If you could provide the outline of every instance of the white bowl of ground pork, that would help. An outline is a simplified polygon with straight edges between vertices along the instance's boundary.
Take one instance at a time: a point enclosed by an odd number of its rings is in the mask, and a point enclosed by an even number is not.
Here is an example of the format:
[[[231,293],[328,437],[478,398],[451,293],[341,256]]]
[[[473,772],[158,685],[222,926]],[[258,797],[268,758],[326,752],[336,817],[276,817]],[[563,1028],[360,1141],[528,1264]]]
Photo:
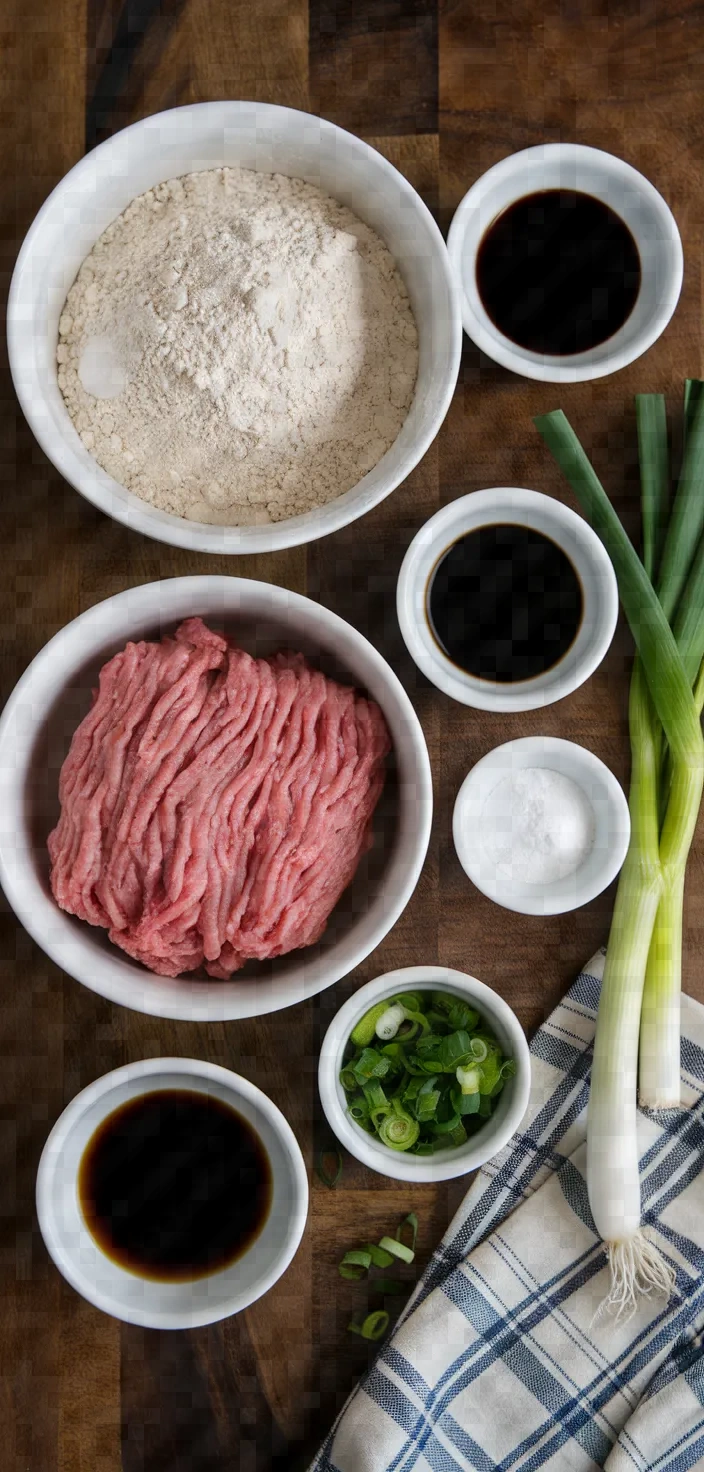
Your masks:
[[[38,654],[11,694],[0,720],[0,883],[11,906],[32,937],[63,970],[103,997],[151,1015],[203,1021],[242,1018],[270,1013],[315,995],[358,965],[390,931],[413,894],[427,851],[432,814],[432,787],[429,758],[421,726],[409,699],[389,665],[363,636],[338,616],[305,597],[267,583],[220,576],[196,576],[162,581],[127,590],[90,608],[60,631]],[[197,973],[173,979],[153,973],[112,944],[105,930],[59,909],[50,890],[47,839],[59,816],[59,774],[77,727],[89,711],[101,667],[130,641],[161,638],[193,615],[223,633],[250,654],[265,657],[281,649],[301,652],[324,674],[354,686],[379,703],[392,741],[384,789],[372,819],[373,842],[332,912],[319,941],[269,961],[250,962],[226,982]]]
[[[433,442],[447,411],[457,378],[462,338],[461,313],[444,242],[430,213],[408,181],[373,148],[331,123],[295,110],[258,103],[223,101],[178,108],[135,123],[95,149],[72,169],[45,202],[24,240],[11,283],[7,324],[11,370],[20,403],[39,444],[66,480],[105,513],[154,539],[204,552],[248,554],[301,544],[335,531],[358,518],[400,485]],[[204,218],[214,212],[215,225],[203,246],[179,217],[180,200],[186,213],[198,184],[159,193],[166,182],[219,169],[254,171],[260,182],[243,205],[235,174],[221,186],[235,189],[243,239],[232,278],[220,265],[221,180],[204,199]],[[320,255],[311,254],[309,229],[301,276],[294,238],[311,184],[363,221],[358,241],[349,217],[333,219]],[[67,310],[67,296],[96,242],[136,199],[156,189],[121,245],[125,269],[79,277],[80,292]],[[145,285],[143,250],[149,242],[149,208],[157,219],[167,204],[174,221],[154,288]],[[371,281],[370,248],[379,283],[395,264],[401,279],[388,312],[407,313],[381,333],[385,308]],[[280,486],[275,468],[278,443],[287,469]],[[284,276],[277,280],[278,246],[286,247]],[[309,507],[314,479],[325,502]],[[371,228],[394,258],[370,242]],[[231,331],[235,309],[243,330]],[[404,333],[411,352],[403,361]],[[256,267],[264,251],[268,269]]]

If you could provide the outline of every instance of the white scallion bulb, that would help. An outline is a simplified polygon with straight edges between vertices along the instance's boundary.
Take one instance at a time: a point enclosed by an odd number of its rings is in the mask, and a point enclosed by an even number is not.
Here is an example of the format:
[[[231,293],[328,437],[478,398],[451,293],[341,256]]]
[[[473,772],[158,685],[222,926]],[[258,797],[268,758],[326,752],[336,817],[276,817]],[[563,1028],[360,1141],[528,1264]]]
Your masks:
[[[377,1037],[381,1040],[386,1042],[390,1041],[396,1036],[399,1027],[405,1016],[403,1007],[396,1004],[387,1008],[377,1020],[375,1029]]]

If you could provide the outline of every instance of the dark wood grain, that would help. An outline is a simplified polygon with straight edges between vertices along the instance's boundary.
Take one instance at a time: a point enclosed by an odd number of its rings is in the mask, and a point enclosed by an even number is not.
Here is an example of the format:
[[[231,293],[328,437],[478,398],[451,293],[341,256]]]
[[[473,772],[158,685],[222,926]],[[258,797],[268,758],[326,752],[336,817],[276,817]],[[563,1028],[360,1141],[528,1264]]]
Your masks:
[[[0,904],[0,1391],[3,1418],[1,1472],[294,1472],[304,1464],[372,1353],[345,1330],[350,1314],[365,1303],[365,1287],[340,1281],[335,1266],[346,1246],[387,1230],[412,1205],[420,1216],[419,1265],[426,1261],[467,1183],[407,1190],[347,1159],[341,1187],[331,1193],[311,1174],[311,1211],[302,1247],[282,1282],[246,1314],[193,1334],[160,1334],[121,1327],[77,1298],[49,1263],[34,1219],[33,1186],[42,1141],[67,1101],[93,1078],[127,1060],[170,1053],[205,1057],[235,1068],[267,1090],[291,1121],[310,1164],[327,1135],[317,1100],[316,1067],[320,1039],[334,1010],[363,980],[393,966],[440,960],[477,974],[507,997],[529,1030],[536,1026],[607,931],[612,893],[571,915],[541,921],[500,911],[471,889],[454,856],[449,825],[456,790],[470,764],[497,743],[519,734],[556,733],[592,748],[625,780],[628,767],[625,709],[629,641],[622,629],[597,676],[573,696],[541,713],[497,718],[454,705],[422,679],[403,647],[394,612],[395,581],[405,548],[424,519],[446,501],[481,486],[529,485],[570,502],[570,495],[533,430],[532,415],[561,403],[570,414],[620,510],[635,527],[636,497],[633,392],[662,387],[676,407],[685,374],[701,374],[704,26],[699,5],[632,0],[281,0],[4,0],[0,28],[0,271],[4,296],[21,237],[45,196],[91,141],[151,112],[188,101],[240,96],[311,109],[361,133],[407,175],[445,227],[461,195],[485,168],[514,149],[547,140],[575,139],[614,151],[645,171],[671,203],[683,234],[686,264],[683,298],[670,328],[643,360],[611,379],[562,390],[513,378],[466,343],[457,393],[441,435],[409,480],[363,521],[308,549],[246,559],[197,556],[145,540],[103,517],[64,483],[34,444],[15,402],[4,355],[0,361],[0,466],[3,572],[0,582],[0,699],[51,634],[86,607],[130,585],[189,572],[227,572],[262,578],[314,596],[356,624],[393,663],[419,711],[434,766],[436,810],[428,859],[415,895],[390,935],[355,973],[308,1004],[260,1021],[207,1027],[159,1021],[113,1007],[59,973]],[[684,971],[687,990],[704,998],[700,960],[704,935],[701,833],[688,870]]]
[[[434,133],[437,129],[437,6],[434,0],[310,0],[311,103],[316,111],[347,128],[360,132],[377,132],[381,134]]]

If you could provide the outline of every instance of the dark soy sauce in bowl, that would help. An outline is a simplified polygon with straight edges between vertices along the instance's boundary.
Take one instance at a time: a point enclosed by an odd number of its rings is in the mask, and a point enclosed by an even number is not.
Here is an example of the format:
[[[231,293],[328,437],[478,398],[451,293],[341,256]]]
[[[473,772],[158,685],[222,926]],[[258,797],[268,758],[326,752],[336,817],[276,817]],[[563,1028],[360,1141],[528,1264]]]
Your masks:
[[[631,315],[641,286],[641,265],[638,247],[627,225],[609,205],[585,193],[560,188],[529,194],[504,209],[490,225],[479,246],[476,264],[477,289],[485,310],[498,330],[520,347],[537,354],[555,356],[578,354],[597,347],[616,333]]]
[[[564,657],[576,638],[584,612],[581,580],[566,553],[550,538],[528,526],[510,523],[480,525],[457,540],[444,552],[431,573],[426,594],[427,615],[432,632],[443,653],[464,672],[477,678],[501,684],[532,679],[551,669]]]
[[[236,1262],[260,1235],[271,1206],[272,1180],[269,1158],[255,1130],[233,1107],[214,1096],[185,1088],[153,1091],[128,1101],[103,1121],[86,1146],[79,1169],[78,1196],[86,1223],[102,1251],[117,1265],[148,1279],[165,1282],[184,1282],[207,1276]]]

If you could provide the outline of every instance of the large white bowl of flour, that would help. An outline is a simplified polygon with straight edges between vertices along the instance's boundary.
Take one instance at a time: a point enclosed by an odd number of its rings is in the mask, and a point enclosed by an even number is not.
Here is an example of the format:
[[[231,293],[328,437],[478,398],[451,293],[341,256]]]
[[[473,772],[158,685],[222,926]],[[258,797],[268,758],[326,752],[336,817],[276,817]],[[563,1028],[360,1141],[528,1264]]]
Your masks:
[[[227,101],[180,108],[156,115],[125,129],[87,155],[56,187],[33,222],[20,252],[11,284],[7,323],[10,364],[20,403],[39,444],[63,476],[90,501],[115,519],[158,540],[199,551],[241,553],[273,550],[311,541],[349,524],[383,499],[405,479],[432,443],[447,412],[458,374],[462,332],[459,302],[442,236],[418,194],[393,166],[365,143],[329,122],[289,109],[257,103]],[[71,419],[57,377],[59,324],[68,294],[86,257],[109,226],[140,196],[171,179],[219,168],[252,170],[302,180],[337,200],[379,236],[393,257],[407,291],[418,334],[417,376],[411,405],[395,439],[377,463],[343,494],[302,513],[256,524],[222,525],[190,518],[197,506],[180,515],[148,503],[100,466]],[[103,453],[110,440],[110,405],[106,401],[101,445]],[[281,411],[267,398],[261,409],[270,421]],[[372,447],[377,429],[369,423],[369,441]],[[218,486],[211,499],[217,516]],[[344,362],[344,343],[338,354],[338,365]],[[233,480],[237,474],[237,458],[233,452]],[[178,281],[164,285],[178,292]]]

